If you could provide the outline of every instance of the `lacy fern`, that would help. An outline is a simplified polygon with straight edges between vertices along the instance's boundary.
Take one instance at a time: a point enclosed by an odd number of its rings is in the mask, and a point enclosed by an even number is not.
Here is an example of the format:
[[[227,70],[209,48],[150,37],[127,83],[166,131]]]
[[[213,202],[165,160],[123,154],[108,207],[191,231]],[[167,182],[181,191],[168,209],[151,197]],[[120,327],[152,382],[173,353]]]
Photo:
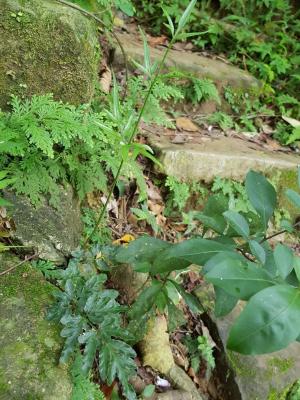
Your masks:
[[[106,191],[107,171],[111,171],[115,175],[122,156],[118,151],[124,138],[122,137],[123,115],[121,115],[117,125],[114,117],[104,110],[96,113],[86,106],[75,107],[70,105],[54,101],[51,95],[33,96],[31,100],[22,101],[13,95],[11,103],[12,112],[0,114],[0,153],[1,157],[0,168],[5,169],[15,179],[11,186],[17,193],[27,195],[35,206],[41,202],[41,195],[50,195],[50,202],[53,206],[58,204],[59,186],[69,182],[77,191],[81,199],[87,193],[96,190]],[[142,183],[143,179],[142,172],[133,157],[127,157],[124,169],[124,175],[130,178],[136,177]]]

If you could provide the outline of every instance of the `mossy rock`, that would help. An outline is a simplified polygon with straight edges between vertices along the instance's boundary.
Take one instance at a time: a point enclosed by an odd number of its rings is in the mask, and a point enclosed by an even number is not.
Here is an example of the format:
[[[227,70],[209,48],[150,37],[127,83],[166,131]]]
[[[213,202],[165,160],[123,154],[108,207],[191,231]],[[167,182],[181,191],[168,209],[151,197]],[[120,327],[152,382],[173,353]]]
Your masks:
[[[4,109],[8,107],[11,94],[28,97],[34,94],[53,93],[55,98],[76,105],[90,102],[93,96],[99,68],[100,54],[97,28],[96,23],[76,10],[52,0],[0,0],[0,35],[1,39],[0,48],[0,107]]]
[[[72,388],[67,368],[58,366],[59,354],[61,350],[62,341],[59,335],[59,327],[55,324],[45,320],[45,312],[47,307],[51,302],[52,285],[46,282],[42,275],[33,269],[28,263],[14,269],[10,272],[0,276],[0,339],[1,343],[0,354],[0,399],[19,400],[70,400]],[[18,264],[20,260],[7,254],[0,256],[0,272]]]

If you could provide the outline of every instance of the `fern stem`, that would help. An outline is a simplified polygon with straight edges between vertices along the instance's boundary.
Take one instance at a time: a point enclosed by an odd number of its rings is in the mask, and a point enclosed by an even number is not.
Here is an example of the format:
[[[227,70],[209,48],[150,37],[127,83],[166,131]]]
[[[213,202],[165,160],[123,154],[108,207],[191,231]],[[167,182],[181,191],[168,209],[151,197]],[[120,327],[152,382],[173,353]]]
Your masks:
[[[163,67],[168,54],[172,46],[176,40],[177,36],[175,35],[170,42],[167,48],[164,53],[162,58],[155,72],[151,81],[150,86],[146,95],[144,99],[143,104],[139,112],[138,117],[135,124],[131,134],[128,140],[127,144],[131,144],[136,136],[140,122],[144,113],[148,100],[156,83],[160,73]],[[116,174],[113,182],[109,191],[108,196],[99,216],[94,228],[90,234],[86,238],[84,243],[84,247],[87,247],[89,241],[94,234],[95,234],[101,223],[112,195],[115,187],[118,181],[122,168],[124,164],[124,159],[120,163],[118,170]]]

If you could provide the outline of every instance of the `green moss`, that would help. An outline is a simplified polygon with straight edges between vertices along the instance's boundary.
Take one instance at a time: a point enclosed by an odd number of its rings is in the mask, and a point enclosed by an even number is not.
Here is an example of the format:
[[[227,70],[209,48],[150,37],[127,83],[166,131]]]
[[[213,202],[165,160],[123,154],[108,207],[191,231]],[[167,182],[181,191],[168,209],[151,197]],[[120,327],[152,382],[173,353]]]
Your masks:
[[[227,351],[227,355],[231,366],[236,374],[242,377],[252,377],[256,376],[256,371],[253,369],[246,366],[244,362],[242,362],[237,354],[231,351]]]
[[[285,195],[286,189],[292,189],[299,193],[299,189],[297,181],[297,169],[294,170],[278,171],[276,175],[275,175],[270,179],[276,188],[278,195],[278,204],[279,208],[288,212],[294,221],[300,214],[300,210],[295,207],[288,199]]]
[[[70,400],[71,386],[67,369],[58,366],[58,359],[61,351],[62,341],[59,335],[59,326],[45,320],[45,311],[52,300],[51,295],[53,287],[45,281],[41,274],[33,269],[29,264],[18,265],[21,261],[9,254],[0,254],[0,270],[6,270],[13,266],[17,267],[2,276],[0,282],[0,294],[1,298],[0,307],[0,340],[1,344],[0,351],[0,397],[18,400],[24,399],[45,400]]]
[[[268,366],[272,371],[276,370],[276,372],[284,373],[288,371],[289,369],[293,367],[295,363],[294,359],[290,358],[284,358],[286,359],[275,357],[271,358],[273,359],[268,360]]]
[[[68,7],[63,6],[52,0],[41,1],[37,0],[4,0],[1,4],[0,31],[2,56],[0,62],[0,107],[6,108],[11,93],[26,97],[37,94],[53,93],[55,98],[74,104],[88,103],[93,96],[99,65],[99,49],[96,24],[79,12]],[[18,19],[13,16],[19,13],[23,14]]]

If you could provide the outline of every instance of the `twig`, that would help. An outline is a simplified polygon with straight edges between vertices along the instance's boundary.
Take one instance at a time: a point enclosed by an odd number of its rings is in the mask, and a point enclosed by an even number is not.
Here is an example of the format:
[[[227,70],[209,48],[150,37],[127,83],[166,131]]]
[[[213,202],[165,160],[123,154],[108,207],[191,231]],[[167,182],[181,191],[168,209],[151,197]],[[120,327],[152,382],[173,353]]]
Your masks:
[[[275,237],[284,233],[289,232],[285,229],[284,229],[269,236],[264,238],[260,241],[260,244],[266,241]],[[293,229],[294,228],[300,225],[300,221],[299,221],[293,225]]]
[[[17,264],[4,271],[0,273],[0,276],[4,275],[10,272],[16,268],[17,268],[34,258],[37,257],[37,254],[35,254],[33,255],[28,257],[24,259],[24,260]]]

